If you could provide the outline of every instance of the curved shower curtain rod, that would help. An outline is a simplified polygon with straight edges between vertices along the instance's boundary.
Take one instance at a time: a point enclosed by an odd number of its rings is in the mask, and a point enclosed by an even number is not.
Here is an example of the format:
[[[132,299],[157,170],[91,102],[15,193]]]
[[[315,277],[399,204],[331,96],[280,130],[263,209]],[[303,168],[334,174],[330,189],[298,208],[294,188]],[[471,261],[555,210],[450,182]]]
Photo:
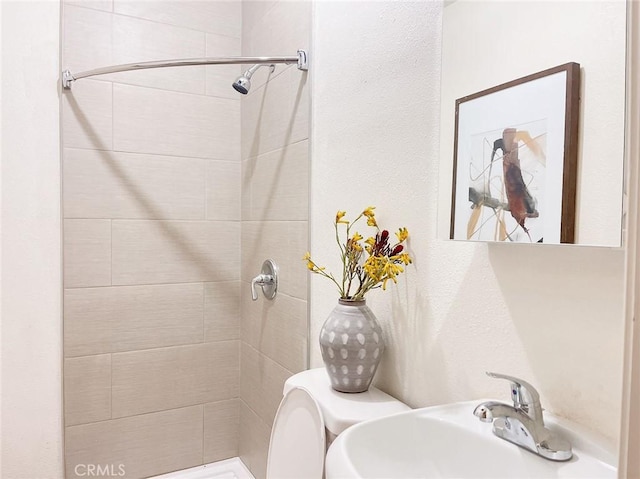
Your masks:
[[[217,57],[154,61],[124,64],[95,69],[73,74],[68,70],[62,71],[62,85],[64,89],[71,89],[71,82],[84,78],[99,75],[126,71],[168,67],[190,66],[201,65],[236,64],[290,64],[297,63],[297,68],[301,70],[308,70],[308,59],[306,50],[298,50],[296,56],[286,57]]]

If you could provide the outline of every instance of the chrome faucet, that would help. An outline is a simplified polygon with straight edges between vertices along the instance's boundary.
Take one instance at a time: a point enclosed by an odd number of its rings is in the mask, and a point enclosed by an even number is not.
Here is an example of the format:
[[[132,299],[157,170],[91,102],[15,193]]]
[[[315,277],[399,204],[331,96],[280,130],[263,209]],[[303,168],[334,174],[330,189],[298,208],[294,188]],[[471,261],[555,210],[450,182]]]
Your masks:
[[[497,373],[487,372],[488,376],[507,380],[511,382],[511,397],[513,401],[513,406],[499,402],[490,401],[479,404],[474,411],[474,415],[484,422],[493,422],[493,431],[495,435],[548,459],[556,461],[565,461],[571,459],[572,455],[571,444],[558,436],[545,427],[541,405],[538,392],[529,383],[514,377]]]

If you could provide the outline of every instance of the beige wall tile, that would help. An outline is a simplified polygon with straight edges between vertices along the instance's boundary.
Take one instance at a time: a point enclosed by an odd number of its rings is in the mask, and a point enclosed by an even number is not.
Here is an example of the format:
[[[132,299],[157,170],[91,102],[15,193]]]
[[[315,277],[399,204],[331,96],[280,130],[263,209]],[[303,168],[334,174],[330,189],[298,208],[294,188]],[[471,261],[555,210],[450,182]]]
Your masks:
[[[294,67],[287,70],[289,87],[290,91],[296,93],[291,99],[291,116],[293,119],[291,127],[290,140],[289,144],[296,143],[299,141],[309,138],[310,120],[310,93],[308,79],[308,74],[301,71]]]
[[[156,2],[145,0],[114,0],[114,12],[168,24],[180,26],[206,32],[231,36],[239,38],[241,29],[241,1],[189,1],[179,0]]]
[[[242,312],[241,339],[291,372],[296,373],[306,369],[307,359],[307,302],[279,293],[274,301],[261,300],[253,302],[249,296],[242,296]]]
[[[126,73],[77,82],[63,97],[65,157],[65,216],[72,218],[113,218],[113,278],[115,287],[72,289],[65,291],[65,356],[113,352],[109,373],[113,368],[113,417],[104,415],[106,354],[65,359],[66,375],[77,374],[83,380],[68,382],[69,421],[104,421],[67,427],[67,475],[76,478],[72,468],[81,463],[124,464],[128,477],[145,477],[241,454],[259,479],[265,476],[270,426],[286,376],[306,366],[306,303],[288,295],[306,298],[307,275],[300,257],[307,249],[308,161],[304,139],[308,138],[308,108],[306,76],[293,67],[280,66],[271,78],[263,68],[254,76],[252,94],[243,99],[243,124],[240,119],[240,96],[230,87],[242,66],[216,66]],[[64,19],[67,42],[63,54],[75,71],[114,63],[176,57],[295,54],[296,49],[308,47],[309,2],[216,2],[109,0],[64,0],[73,11]],[[70,227],[81,232],[69,245],[71,287],[111,285],[111,220],[77,220]],[[250,302],[248,282],[270,254],[281,264],[280,293],[275,302]],[[240,310],[244,313],[243,334],[250,344],[243,344],[242,381],[240,385]],[[240,238],[240,219],[287,220],[276,224],[245,223],[246,233]],[[242,8],[246,20],[244,53],[240,47]],[[115,153],[84,151],[79,149],[121,150]],[[240,242],[248,259],[240,265]],[[239,159],[251,157],[242,173]],[[250,406],[235,398],[241,392]],[[108,272],[94,272],[100,263]],[[250,188],[259,182],[268,189]],[[113,9],[116,16],[98,12]]]
[[[253,157],[281,148],[285,146],[308,138],[309,119],[308,80],[308,74],[299,70],[294,66],[288,66],[286,70],[261,87],[253,89],[242,102],[242,159]]]
[[[64,286],[67,288],[93,286],[111,285],[111,220],[90,220],[74,219],[64,221]]]
[[[65,0],[62,2],[66,5],[73,5],[100,10],[107,11],[112,11],[113,7],[113,0]]]
[[[201,283],[182,284],[71,289],[65,291],[64,349],[66,357],[161,347],[202,342],[203,338],[203,287]]]
[[[232,100],[116,84],[114,84],[114,149],[120,151],[229,160],[239,160],[239,100]]]
[[[204,283],[205,305],[204,327],[205,335],[205,341],[219,341],[239,339],[240,335],[240,281],[235,281],[231,282]]]
[[[64,215],[68,218],[127,218],[172,219],[204,219],[205,209],[205,176],[206,160],[78,149],[64,149]]]
[[[262,222],[244,221],[242,231],[242,280],[248,282],[259,273],[263,260],[267,258],[273,259],[279,267],[279,279],[278,292],[301,299],[307,299],[307,291],[308,271],[302,257],[308,249],[308,223],[304,221],[266,221]]]
[[[266,478],[266,469],[270,437],[271,428],[267,425],[243,402],[241,402],[240,411],[240,434],[239,451],[240,457],[256,479],[262,479]]]
[[[205,33],[146,20],[119,15],[113,15],[113,55],[115,64],[168,59],[193,58],[200,58],[205,56]],[[189,67],[154,69],[142,71],[124,72],[110,76],[114,81],[136,85],[201,94],[205,94],[205,66],[191,66]]]
[[[305,140],[275,151],[250,159],[246,163],[244,174],[249,176],[242,184],[248,184],[251,189],[249,216],[242,219],[257,220],[283,220],[292,221],[308,219],[309,203],[309,162],[308,141]]]
[[[244,0],[242,4],[242,29],[243,43],[246,43],[252,31],[258,24],[262,24],[262,20],[273,7],[277,4],[279,0],[268,0],[248,1]],[[242,55],[246,55],[248,50],[248,44],[243,46],[245,50]]]
[[[240,374],[240,397],[267,425],[271,426],[283,395],[283,387],[286,380],[293,374],[244,342],[241,343]]]
[[[229,400],[212,403],[204,404],[204,464],[238,456],[239,420],[239,405],[240,401],[236,399]]]
[[[114,418],[234,398],[238,395],[239,357],[239,345],[237,340],[176,347],[114,354],[112,358],[112,413]]]
[[[251,192],[251,188],[252,178],[250,168],[253,164],[252,159],[243,160],[243,158],[241,172],[241,216],[244,222],[250,219],[252,201]]]
[[[203,405],[84,425],[67,427],[65,431],[66,455],[66,479],[89,477],[84,466],[88,464],[113,465],[115,476],[121,472],[120,465],[124,471],[123,479],[134,479],[152,476],[162,473],[196,466],[202,464],[203,446]]]
[[[245,19],[252,23],[243,25],[243,55],[259,56],[270,55],[277,51],[279,55],[294,55],[298,49],[309,49],[311,26],[311,16],[312,2],[302,1],[297,2],[281,1],[273,3],[268,1],[262,6],[255,6],[255,1],[246,6],[248,14],[244,15],[245,6],[243,2],[243,14]]]
[[[92,8],[84,8],[84,4],[80,3],[76,6],[66,3],[64,9],[63,16],[64,34],[62,67],[68,69],[73,73],[113,65],[112,46],[112,23],[113,15],[107,12],[96,10]],[[106,3],[101,5],[97,2],[91,5],[106,6]]]
[[[308,49],[310,40],[312,7],[312,2],[267,1],[263,2],[243,2],[243,21],[248,22],[243,25],[243,55],[269,55],[274,51],[285,52],[289,51],[294,54],[299,49]]]
[[[113,285],[170,283],[208,281],[226,281],[239,279],[239,238],[240,222],[159,221],[113,220]]]
[[[232,82],[250,65],[218,65],[206,67],[206,91],[207,95],[238,100],[237,99],[241,98],[240,94],[231,87]],[[206,57],[218,57],[241,56],[240,39],[222,35],[206,34]]]
[[[112,150],[112,84],[109,82],[85,79],[73,83],[71,90],[62,90],[63,146],[69,148],[84,148],[104,150]]]
[[[246,56],[257,56],[272,55],[272,52],[280,52],[279,55],[295,56],[298,49],[303,49],[309,51],[311,24],[311,10],[312,2],[302,1],[297,2],[281,1],[267,1],[263,2],[243,2],[243,23],[242,54]],[[260,69],[252,79],[252,87],[255,91],[268,80],[272,80],[284,70],[280,65],[270,77],[266,69]]]
[[[207,161],[207,219],[212,220],[217,220],[240,221],[241,208],[240,185],[241,166],[240,162],[234,161]]]
[[[69,359],[64,360],[64,392],[65,422],[66,426],[106,420],[111,418],[111,355],[106,354]]]

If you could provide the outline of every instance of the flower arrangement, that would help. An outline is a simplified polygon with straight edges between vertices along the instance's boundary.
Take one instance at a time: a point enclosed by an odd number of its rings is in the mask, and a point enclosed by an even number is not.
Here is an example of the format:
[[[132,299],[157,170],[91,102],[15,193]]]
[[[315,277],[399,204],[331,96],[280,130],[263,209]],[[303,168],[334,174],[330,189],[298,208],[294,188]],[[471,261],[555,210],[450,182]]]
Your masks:
[[[404,271],[403,265],[412,264],[412,259],[404,250],[403,244],[407,239],[409,235],[407,228],[400,228],[395,234],[398,241],[394,244],[390,243],[390,233],[386,230],[380,230],[373,211],[375,207],[369,206],[351,222],[345,219],[346,211],[337,211],[334,224],[336,241],[339,247],[342,264],[342,279],[340,283],[331,273],[325,272],[325,267],[318,266],[308,251],[303,259],[307,262],[307,268],[312,272],[328,278],[338,287],[340,298],[354,301],[363,300],[366,293],[373,289],[381,288],[385,291],[388,280],[397,283],[396,277]],[[367,226],[376,228],[376,235],[368,238],[362,242],[363,238],[357,231],[351,232],[357,222],[363,218],[367,218]],[[347,240],[341,240],[341,229],[344,233]]]

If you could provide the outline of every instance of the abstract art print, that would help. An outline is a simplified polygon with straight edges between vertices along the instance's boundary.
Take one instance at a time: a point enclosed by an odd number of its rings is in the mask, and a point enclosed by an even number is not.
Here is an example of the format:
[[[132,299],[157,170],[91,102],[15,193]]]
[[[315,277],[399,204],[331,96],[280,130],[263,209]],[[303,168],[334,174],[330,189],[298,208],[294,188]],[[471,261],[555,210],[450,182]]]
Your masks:
[[[450,239],[485,241],[537,243],[574,243],[580,75],[580,66],[576,62],[563,65],[530,75],[457,100],[454,153],[454,169]]]

